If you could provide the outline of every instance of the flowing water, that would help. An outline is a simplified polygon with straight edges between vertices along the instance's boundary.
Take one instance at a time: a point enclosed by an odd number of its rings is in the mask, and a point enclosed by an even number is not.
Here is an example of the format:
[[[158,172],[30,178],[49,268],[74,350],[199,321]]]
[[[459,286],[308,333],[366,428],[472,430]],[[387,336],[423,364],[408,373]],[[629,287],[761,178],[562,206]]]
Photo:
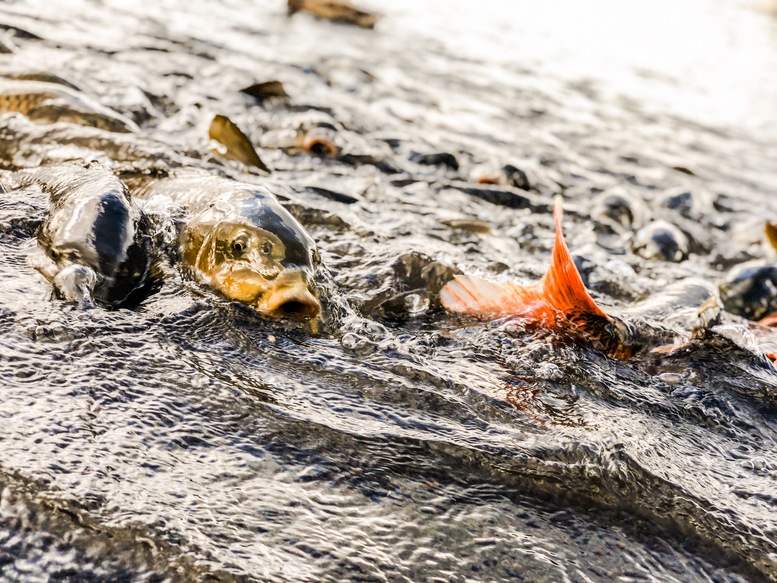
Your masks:
[[[435,293],[458,269],[503,279],[535,280],[547,266],[553,230],[549,208],[555,194],[565,200],[567,239],[598,302],[617,313],[693,275],[717,284],[740,261],[774,261],[761,239],[764,218],[777,218],[777,116],[777,21],[765,8],[711,0],[642,3],[631,11],[614,2],[485,3],[404,1],[372,5],[384,13],[375,30],[362,30],[286,13],[281,1],[153,2],[11,0],[0,7],[3,72],[44,71],[62,76],[102,103],[136,120],[140,134],[107,136],[79,126],[34,124],[16,113],[1,117],[0,145],[6,170],[87,157],[143,172],[180,163],[275,187],[320,245],[325,318],[321,333],[267,321],[187,280],[170,260],[162,260],[163,283],[135,308],[79,310],[52,297],[50,285],[29,265],[37,226],[46,214],[46,198],[31,188],[0,196],[0,580],[25,581],[777,581],[777,373],[752,346],[744,321],[726,315],[723,325],[738,344],[716,332],[680,351],[619,362],[559,334],[525,330],[517,322],[478,323],[444,314]],[[270,178],[211,155],[207,128],[215,114],[228,115],[260,146],[300,125],[324,121],[337,128],[342,154],[330,160],[260,147]],[[690,255],[679,263],[644,259],[630,250],[634,229],[607,229],[594,215],[592,198],[614,188],[642,204],[645,215],[674,222],[689,236]],[[473,183],[484,167],[514,164],[529,175],[532,191]],[[282,80],[291,98],[260,104],[239,89],[270,79]],[[666,196],[691,192],[692,206],[672,208]]]

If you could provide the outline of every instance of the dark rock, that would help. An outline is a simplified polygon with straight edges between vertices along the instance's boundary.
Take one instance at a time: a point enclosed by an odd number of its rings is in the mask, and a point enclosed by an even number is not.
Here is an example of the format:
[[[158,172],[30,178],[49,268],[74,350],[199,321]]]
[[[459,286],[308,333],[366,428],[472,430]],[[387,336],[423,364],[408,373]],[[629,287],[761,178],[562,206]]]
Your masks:
[[[777,311],[777,265],[751,264],[736,266],[729,273],[726,278],[719,286],[721,298],[725,309],[730,312],[752,320],[757,320]]]
[[[507,179],[509,184],[522,190],[530,190],[532,185],[526,172],[514,166],[508,164],[503,167],[502,171]]]
[[[639,228],[644,225],[647,218],[647,210],[641,199],[622,188],[618,188],[603,192],[594,198],[591,213],[591,217],[603,224],[610,225],[614,224],[626,228]]]
[[[409,156],[411,161],[422,165],[442,165],[455,170],[459,170],[459,164],[456,158],[453,154],[447,153],[421,154],[419,153],[413,153]]]
[[[684,233],[674,225],[662,220],[652,222],[637,232],[632,242],[632,249],[635,254],[648,259],[678,262],[687,258],[689,250],[689,244],[688,239]]]
[[[667,191],[660,196],[657,202],[664,207],[676,211],[684,217],[690,219],[698,219],[703,218],[710,214],[713,210],[712,196],[708,193],[698,190],[692,190],[685,188],[675,188]]]

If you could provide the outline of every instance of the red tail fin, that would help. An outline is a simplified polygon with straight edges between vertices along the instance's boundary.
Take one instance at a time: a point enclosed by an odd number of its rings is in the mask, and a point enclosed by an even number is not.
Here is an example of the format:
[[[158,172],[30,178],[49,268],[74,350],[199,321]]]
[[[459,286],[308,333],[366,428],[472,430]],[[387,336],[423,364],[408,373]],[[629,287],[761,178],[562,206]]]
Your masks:
[[[465,275],[458,277],[446,285],[440,292],[441,302],[446,309],[452,312],[471,315],[486,319],[494,319],[502,317],[517,315],[533,319],[555,318],[554,312],[544,299],[540,283],[526,287],[513,282],[495,283],[478,277]]]
[[[550,266],[540,283],[546,299],[553,307],[567,316],[578,314],[584,314],[601,317],[608,319],[607,315],[598,307],[587,291],[576,267],[571,257],[563,233],[561,223],[563,212],[561,199],[557,198],[554,205],[555,233],[555,239]]]
[[[609,322],[609,317],[598,307],[588,293],[569,253],[561,227],[561,221],[563,213],[560,198],[554,205],[556,235],[549,269],[539,283],[529,286],[521,286],[513,282],[493,283],[473,276],[461,276],[448,283],[441,291],[440,296],[443,306],[449,311],[489,319],[514,315],[534,320],[543,325],[552,325],[559,317],[570,320],[579,325],[587,321],[602,319]]]

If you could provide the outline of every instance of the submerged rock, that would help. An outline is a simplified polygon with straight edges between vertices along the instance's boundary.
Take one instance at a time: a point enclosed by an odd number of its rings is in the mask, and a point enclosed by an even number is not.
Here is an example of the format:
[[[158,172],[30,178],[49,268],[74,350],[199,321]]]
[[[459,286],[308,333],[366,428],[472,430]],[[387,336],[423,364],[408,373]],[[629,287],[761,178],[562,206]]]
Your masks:
[[[752,320],[758,320],[777,311],[777,265],[749,264],[739,265],[732,269],[719,287],[721,296],[725,309],[730,312]]]
[[[592,204],[591,218],[609,226],[616,225],[615,230],[621,227],[628,229],[639,229],[646,222],[649,212],[643,201],[636,195],[628,192],[624,189],[618,188],[603,192],[595,197]]]
[[[412,153],[410,157],[410,161],[423,165],[435,165],[444,166],[453,170],[459,170],[459,165],[458,161],[454,155],[446,152],[427,154],[416,153]]]
[[[632,242],[632,251],[645,259],[679,262],[687,258],[689,251],[689,241],[685,234],[677,227],[663,220],[658,220],[652,222],[637,232]]]
[[[665,192],[659,197],[657,201],[659,205],[677,212],[686,218],[694,220],[709,216],[713,210],[713,198],[710,193],[699,189],[690,189],[682,187],[669,190]]]

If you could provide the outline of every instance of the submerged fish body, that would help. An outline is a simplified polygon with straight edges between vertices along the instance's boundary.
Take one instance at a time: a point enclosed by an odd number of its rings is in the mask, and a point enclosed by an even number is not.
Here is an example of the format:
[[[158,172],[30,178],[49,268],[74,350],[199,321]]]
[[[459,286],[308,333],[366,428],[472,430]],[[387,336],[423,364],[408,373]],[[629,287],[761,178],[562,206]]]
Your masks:
[[[298,12],[306,12],[320,18],[336,22],[355,25],[363,28],[370,29],[374,28],[376,21],[376,15],[358,8],[343,0],[289,0],[288,5],[288,11],[290,16]]]
[[[169,197],[173,204],[184,209],[187,215],[179,240],[181,260],[193,277],[215,289],[227,298],[248,304],[265,316],[276,319],[286,318],[313,320],[320,314],[320,306],[313,283],[313,276],[319,260],[315,244],[303,227],[282,207],[273,194],[264,188],[215,176],[191,173],[155,182],[141,190],[137,195],[146,198],[157,196]]]
[[[130,198],[126,186],[108,169],[97,163],[81,164],[76,163],[45,167],[17,173],[18,187],[35,185],[48,194],[50,202],[49,214],[39,230],[38,240],[43,253],[36,266],[43,275],[52,282],[57,292],[68,301],[87,306],[95,302],[111,306],[122,305],[147,283],[151,264],[151,248],[144,218]]]
[[[133,132],[138,130],[137,125],[129,119],[98,103],[84,94],[62,84],[58,83],[30,80],[16,80],[2,79],[0,83],[0,112],[16,112],[26,115],[32,120],[53,123],[58,121],[90,126],[114,132]]]
[[[694,327],[707,328],[719,311],[719,302],[713,286],[701,281],[686,282],[669,290],[659,298],[654,298],[632,309],[632,313],[623,319],[605,313],[590,296],[571,257],[561,227],[562,211],[561,202],[557,201],[554,208],[556,231],[550,266],[543,278],[535,284],[526,286],[513,282],[491,282],[475,276],[459,276],[445,286],[440,293],[441,303],[448,311],[487,319],[518,317],[541,327],[569,329],[613,358],[629,358],[642,351],[672,342],[673,331],[635,323],[645,315],[655,312],[665,313],[682,312],[685,317],[689,310]]]

